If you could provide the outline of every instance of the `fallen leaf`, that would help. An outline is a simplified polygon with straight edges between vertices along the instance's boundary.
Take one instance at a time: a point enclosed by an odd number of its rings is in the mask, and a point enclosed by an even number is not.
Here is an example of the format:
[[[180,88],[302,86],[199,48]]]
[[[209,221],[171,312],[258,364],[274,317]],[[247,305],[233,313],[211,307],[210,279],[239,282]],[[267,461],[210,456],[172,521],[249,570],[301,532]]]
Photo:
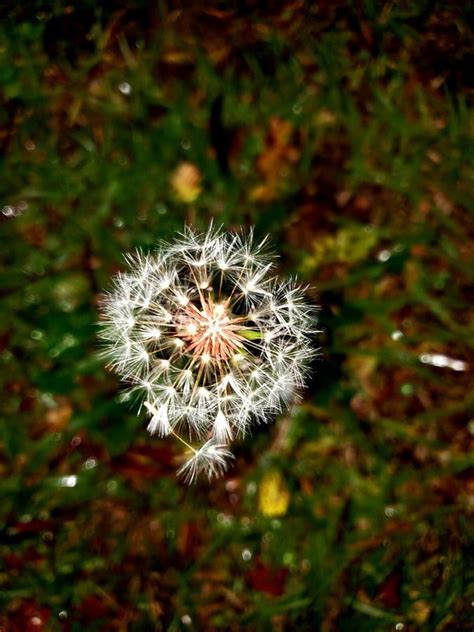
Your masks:
[[[260,483],[259,490],[259,508],[262,514],[270,517],[283,516],[286,512],[291,498],[290,493],[282,476],[278,470],[269,470],[264,475]]]
[[[257,560],[255,566],[248,572],[246,577],[247,581],[253,589],[267,594],[276,597],[280,596],[284,593],[285,583],[289,570],[283,567],[275,569],[271,568],[263,563],[261,560]]]
[[[197,167],[193,164],[189,162],[182,162],[174,171],[171,177],[171,185],[177,197],[182,201],[188,203],[192,202],[198,197],[201,192],[201,188],[200,184],[201,180],[201,175]]]

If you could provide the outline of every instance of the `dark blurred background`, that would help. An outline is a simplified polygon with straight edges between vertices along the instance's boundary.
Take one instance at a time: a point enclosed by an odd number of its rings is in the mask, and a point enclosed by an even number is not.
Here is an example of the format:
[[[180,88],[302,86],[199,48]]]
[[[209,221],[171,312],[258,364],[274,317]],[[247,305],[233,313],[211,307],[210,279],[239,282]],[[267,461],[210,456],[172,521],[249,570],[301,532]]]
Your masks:
[[[472,68],[474,59],[471,2],[342,0],[265,2],[28,1],[0,6],[0,368],[2,398],[1,447],[0,632],[215,630],[356,632],[471,631],[474,621],[472,512],[474,505],[473,323],[474,273]],[[280,253],[280,274],[294,274],[313,287],[311,299],[321,305],[321,357],[304,400],[290,413],[236,445],[236,464],[224,479],[188,487],[175,477],[177,445],[147,436],[146,421],[118,400],[119,383],[97,357],[97,299],[123,264],[122,253],[172,236],[186,221],[205,229],[211,218],[230,229],[254,224],[259,235],[268,233]]]

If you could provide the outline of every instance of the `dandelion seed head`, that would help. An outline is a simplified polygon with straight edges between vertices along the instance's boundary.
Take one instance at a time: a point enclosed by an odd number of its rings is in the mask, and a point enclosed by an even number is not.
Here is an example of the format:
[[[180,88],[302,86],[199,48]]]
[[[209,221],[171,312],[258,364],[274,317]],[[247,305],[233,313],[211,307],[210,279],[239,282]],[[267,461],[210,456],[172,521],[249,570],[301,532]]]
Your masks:
[[[103,298],[101,336],[104,343],[104,354],[110,365],[128,384],[130,393],[141,397],[149,418],[148,431],[159,436],[176,435],[188,446],[187,440],[203,442],[200,448],[191,448],[191,456],[178,472],[190,483],[203,471],[210,478],[221,475],[232,456],[227,447],[233,438],[245,435],[252,424],[267,422],[297,399],[304,385],[310,363],[316,353],[313,343],[316,326],[316,308],[307,301],[304,290],[293,280],[280,281],[273,274],[273,262],[265,240],[258,242],[252,233],[227,233],[211,226],[204,234],[187,227],[173,243],[162,243],[154,254],[138,253],[125,256],[130,271],[116,275],[114,288]]]

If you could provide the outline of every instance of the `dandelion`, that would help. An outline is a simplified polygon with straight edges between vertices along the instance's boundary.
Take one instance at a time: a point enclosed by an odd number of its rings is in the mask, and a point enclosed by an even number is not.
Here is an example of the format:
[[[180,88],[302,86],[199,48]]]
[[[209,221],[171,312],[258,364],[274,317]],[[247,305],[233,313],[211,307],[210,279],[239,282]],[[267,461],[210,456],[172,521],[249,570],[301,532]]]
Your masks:
[[[130,271],[116,275],[114,288],[105,296],[101,306],[104,353],[110,365],[127,384],[129,394],[139,396],[149,416],[148,431],[161,437],[173,435],[185,445],[190,457],[178,471],[190,483],[203,471],[210,478],[222,475],[233,456],[227,447],[234,438],[245,435],[253,424],[267,422],[294,402],[303,387],[315,350],[312,342],[316,329],[315,307],[306,302],[305,291],[292,280],[281,281],[272,274],[274,265],[265,240],[257,243],[252,232],[233,234],[211,227],[204,234],[187,227],[173,243],[161,243],[156,253],[126,256]]]

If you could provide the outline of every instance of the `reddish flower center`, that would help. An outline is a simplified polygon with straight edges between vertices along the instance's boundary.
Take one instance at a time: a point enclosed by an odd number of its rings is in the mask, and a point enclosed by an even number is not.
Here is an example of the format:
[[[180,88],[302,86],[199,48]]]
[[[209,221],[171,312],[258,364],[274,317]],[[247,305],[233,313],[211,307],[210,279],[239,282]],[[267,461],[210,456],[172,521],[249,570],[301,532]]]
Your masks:
[[[242,348],[244,339],[239,333],[243,326],[243,318],[235,317],[229,313],[227,306],[221,303],[216,304],[209,300],[202,302],[200,309],[192,303],[188,303],[181,314],[177,330],[177,336],[187,343],[187,351],[192,352],[195,357],[200,357],[205,361],[214,361],[226,360]]]

